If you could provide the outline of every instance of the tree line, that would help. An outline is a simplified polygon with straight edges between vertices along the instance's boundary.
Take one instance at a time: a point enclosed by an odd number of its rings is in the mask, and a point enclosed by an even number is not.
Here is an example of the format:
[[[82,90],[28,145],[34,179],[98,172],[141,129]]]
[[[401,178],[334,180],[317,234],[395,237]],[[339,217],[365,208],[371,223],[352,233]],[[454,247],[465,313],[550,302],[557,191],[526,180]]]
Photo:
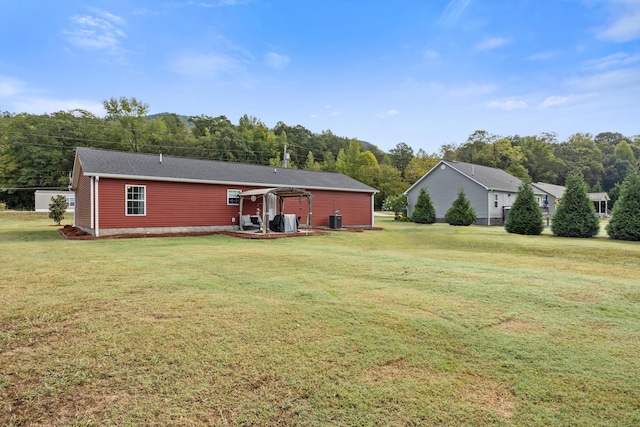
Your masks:
[[[40,115],[4,113],[0,116],[0,200],[11,209],[33,209],[33,193],[36,188],[67,188],[77,146],[81,146],[137,152],[155,153],[213,160],[281,166],[285,147],[289,156],[287,167],[343,173],[379,190],[375,202],[378,209],[387,197],[402,193],[441,159],[462,161],[499,168],[525,180],[563,185],[568,174],[579,169],[593,191],[609,191],[613,200],[629,170],[637,169],[640,152],[640,136],[629,137],[619,133],[607,132],[593,136],[587,133],[576,133],[560,143],[552,132],[533,136],[498,136],[482,130],[475,131],[464,143],[442,145],[438,153],[428,153],[421,149],[416,152],[403,141],[387,152],[368,142],[336,135],[329,130],[315,133],[300,125],[291,126],[279,121],[272,129],[255,117],[243,115],[235,125],[225,116],[212,117],[204,115],[186,117],[171,113],[149,116],[149,105],[135,98],[120,97],[103,100],[106,116],[100,117],[83,110],[72,110]]]

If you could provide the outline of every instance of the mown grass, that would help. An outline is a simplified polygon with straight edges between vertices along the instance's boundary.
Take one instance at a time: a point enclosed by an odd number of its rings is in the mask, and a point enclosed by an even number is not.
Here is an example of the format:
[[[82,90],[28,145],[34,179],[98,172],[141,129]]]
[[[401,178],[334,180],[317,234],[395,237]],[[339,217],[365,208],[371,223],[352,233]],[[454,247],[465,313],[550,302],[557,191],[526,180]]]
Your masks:
[[[0,212],[0,425],[304,425],[538,425],[640,425],[640,284],[640,244],[608,240],[509,235],[500,227],[452,227],[441,224],[425,226],[379,218],[383,231],[253,242],[224,236],[65,241],[44,215]]]

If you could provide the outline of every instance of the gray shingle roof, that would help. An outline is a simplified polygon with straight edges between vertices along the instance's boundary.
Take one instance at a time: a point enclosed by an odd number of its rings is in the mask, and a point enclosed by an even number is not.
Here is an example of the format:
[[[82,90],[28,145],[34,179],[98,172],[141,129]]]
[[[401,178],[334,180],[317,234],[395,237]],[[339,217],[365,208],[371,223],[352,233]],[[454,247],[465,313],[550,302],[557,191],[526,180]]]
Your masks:
[[[500,190],[512,192],[518,192],[518,188],[521,184],[521,180],[500,169],[468,163],[455,161],[441,161],[443,163],[474,180],[489,190]]]
[[[565,187],[559,185],[551,184],[540,182],[532,184],[533,186],[539,189],[544,192],[549,194],[560,200],[563,196],[565,191]]]
[[[324,189],[360,192],[377,192],[377,190],[343,174],[279,168],[264,166],[167,156],[162,156],[162,163],[158,154],[147,154],[77,147],[76,155],[85,175],[105,177],[185,182],[218,183],[265,187],[298,187],[308,189]],[[78,180],[74,176],[74,183]]]

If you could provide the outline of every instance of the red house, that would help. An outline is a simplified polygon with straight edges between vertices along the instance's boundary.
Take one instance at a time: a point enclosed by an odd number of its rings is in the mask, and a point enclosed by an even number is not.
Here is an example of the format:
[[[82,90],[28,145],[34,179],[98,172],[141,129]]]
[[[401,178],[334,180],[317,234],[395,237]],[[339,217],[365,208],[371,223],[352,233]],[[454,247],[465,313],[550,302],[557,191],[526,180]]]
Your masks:
[[[300,220],[300,226],[313,227],[324,227],[335,224],[335,215],[339,211],[342,226],[372,227],[374,223],[373,209],[375,189],[342,174],[223,162],[79,147],[76,152],[71,188],[76,191],[75,226],[96,236],[123,234],[227,231],[238,230],[241,226],[241,216],[245,214],[272,220],[274,214],[292,214]],[[255,193],[267,193],[279,198],[282,192],[265,190],[288,188],[299,190],[305,197],[289,192],[287,199],[265,204],[266,197],[246,196]]]

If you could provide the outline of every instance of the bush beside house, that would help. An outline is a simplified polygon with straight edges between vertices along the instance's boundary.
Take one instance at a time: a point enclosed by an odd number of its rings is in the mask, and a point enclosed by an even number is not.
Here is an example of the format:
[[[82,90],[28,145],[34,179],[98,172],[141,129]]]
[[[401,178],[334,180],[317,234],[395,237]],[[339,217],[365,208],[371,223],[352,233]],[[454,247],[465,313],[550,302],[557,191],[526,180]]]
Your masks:
[[[637,170],[628,174],[621,188],[620,197],[614,206],[612,213],[612,217],[606,228],[607,233],[612,239],[632,241],[640,241],[640,174]]]
[[[449,224],[455,226],[468,226],[475,222],[476,218],[476,213],[462,188],[459,189],[457,197],[452,204],[451,208],[445,213],[445,221]]]
[[[512,206],[505,223],[506,232],[524,235],[540,235],[544,229],[544,222],[541,209],[536,201],[534,193],[530,184],[523,182],[520,186],[518,194],[515,201]]]
[[[588,195],[588,189],[580,172],[575,170],[567,176],[566,185],[566,189],[560,205],[557,209],[552,222],[551,229],[554,235],[561,237],[579,237],[581,238],[592,237],[598,234],[600,227],[600,222],[593,205]]]

